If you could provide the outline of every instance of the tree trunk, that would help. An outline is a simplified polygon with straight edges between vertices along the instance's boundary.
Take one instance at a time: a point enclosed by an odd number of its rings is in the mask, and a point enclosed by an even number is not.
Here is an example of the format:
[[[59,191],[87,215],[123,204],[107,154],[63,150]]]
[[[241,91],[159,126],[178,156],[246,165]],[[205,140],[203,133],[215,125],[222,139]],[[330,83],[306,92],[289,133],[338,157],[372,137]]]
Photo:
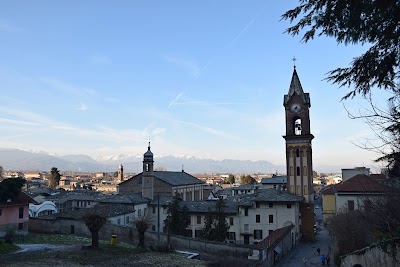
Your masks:
[[[139,242],[138,246],[143,249],[145,249],[145,232],[139,232]]]
[[[99,248],[99,231],[93,231],[91,232],[92,236],[92,248],[97,249]]]

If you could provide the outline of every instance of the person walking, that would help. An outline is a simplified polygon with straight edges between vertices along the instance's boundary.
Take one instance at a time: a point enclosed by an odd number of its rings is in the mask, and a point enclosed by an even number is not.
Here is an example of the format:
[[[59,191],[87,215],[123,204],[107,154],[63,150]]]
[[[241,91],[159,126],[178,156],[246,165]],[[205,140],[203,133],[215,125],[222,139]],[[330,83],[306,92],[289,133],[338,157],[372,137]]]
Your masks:
[[[326,262],[329,267],[330,265],[330,257],[328,254],[326,257]]]
[[[317,251],[318,255],[320,255],[320,248],[318,246]]]
[[[322,266],[325,266],[325,261],[326,259],[324,254],[323,256],[322,254],[321,259]]]

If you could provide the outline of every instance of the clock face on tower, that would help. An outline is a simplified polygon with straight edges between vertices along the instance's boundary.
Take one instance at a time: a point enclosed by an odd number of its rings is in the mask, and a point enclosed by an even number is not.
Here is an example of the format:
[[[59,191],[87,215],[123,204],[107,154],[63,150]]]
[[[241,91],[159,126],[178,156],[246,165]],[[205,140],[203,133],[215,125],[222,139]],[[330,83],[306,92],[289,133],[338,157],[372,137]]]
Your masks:
[[[296,103],[297,104],[292,104],[290,109],[291,109],[292,112],[298,112],[302,109],[301,108],[300,104]]]

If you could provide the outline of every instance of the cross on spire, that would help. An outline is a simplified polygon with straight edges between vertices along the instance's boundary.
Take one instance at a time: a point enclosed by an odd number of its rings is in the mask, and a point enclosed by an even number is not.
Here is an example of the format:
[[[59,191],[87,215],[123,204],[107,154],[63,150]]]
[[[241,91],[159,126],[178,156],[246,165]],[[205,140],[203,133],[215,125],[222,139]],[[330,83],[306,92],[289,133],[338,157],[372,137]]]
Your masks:
[[[294,64],[294,68],[296,68],[296,61],[299,60],[295,57],[293,57],[292,60]]]

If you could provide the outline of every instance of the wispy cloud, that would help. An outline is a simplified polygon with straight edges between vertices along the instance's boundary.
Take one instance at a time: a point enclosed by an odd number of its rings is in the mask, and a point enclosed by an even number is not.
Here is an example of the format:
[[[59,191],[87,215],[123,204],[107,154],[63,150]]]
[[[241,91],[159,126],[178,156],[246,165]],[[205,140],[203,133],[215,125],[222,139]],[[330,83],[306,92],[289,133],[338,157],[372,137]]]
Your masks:
[[[176,96],[174,100],[173,100],[168,104],[168,108],[170,108],[177,105],[198,106],[215,106],[234,105],[238,105],[247,104],[244,102],[214,102],[203,100],[199,100],[191,99],[187,97],[184,97],[184,92],[181,92]]]
[[[89,110],[88,109],[88,107],[85,103],[81,102],[79,107],[78,110],[83,111]]]
[[[107,65],[112,63],[112,59],[110,57],[103,55],[95,55],[90,59],[90,63],[96,65]]]
[[[168,55],[162,55],[163,58],[168,62],[182,68],[192,76],[196,78],[200,76],[201,72],[201,68],[195,63],[191,61],[181,58]]]
[[[18,27],[14,25],[13,25],[7,21],[3,20],[0,20],[0,33],[1,31],[4,32],[15,32],[22,31],[22,28]]]
[[[174,100],[173,100],[169,103],[168,108],[170,108],[175,105],[182,96],[183,96],[184,92],[179,93],[177,96],[176,96]]]
[[[96,90],[92,88],[84,87],[76,85],[71,84],[54,78],[48,77],[43,77],[39,79],[39,80],[52,88],[61,92],[75,96],[81,98],[99,98],[104,100],[108,102],[118,102],[116,98],[109,96],[107,96],[103,95]]]
[[[38,126],[41,124],[37,123],[28,121],[19,120],[16,120],[4,118],[0,118],[0,123],[5,124],[21,125],[24,126]]]
[[[143,137],[148,138],[154,138],[155,136],[163,134],[168,129],[160,127],[156,127],[156,123],[154,122],[145,127],[145,128],[142,132]]]
[[[223,131],[218,130],[210,127],[200,125],[192,122],[182,121],[176,121],[179,123],[191,126],[200,130],[204,132],[209,134],[227,139],[238,141],[240,140],[239,138],[233,135],[227,133]]]

